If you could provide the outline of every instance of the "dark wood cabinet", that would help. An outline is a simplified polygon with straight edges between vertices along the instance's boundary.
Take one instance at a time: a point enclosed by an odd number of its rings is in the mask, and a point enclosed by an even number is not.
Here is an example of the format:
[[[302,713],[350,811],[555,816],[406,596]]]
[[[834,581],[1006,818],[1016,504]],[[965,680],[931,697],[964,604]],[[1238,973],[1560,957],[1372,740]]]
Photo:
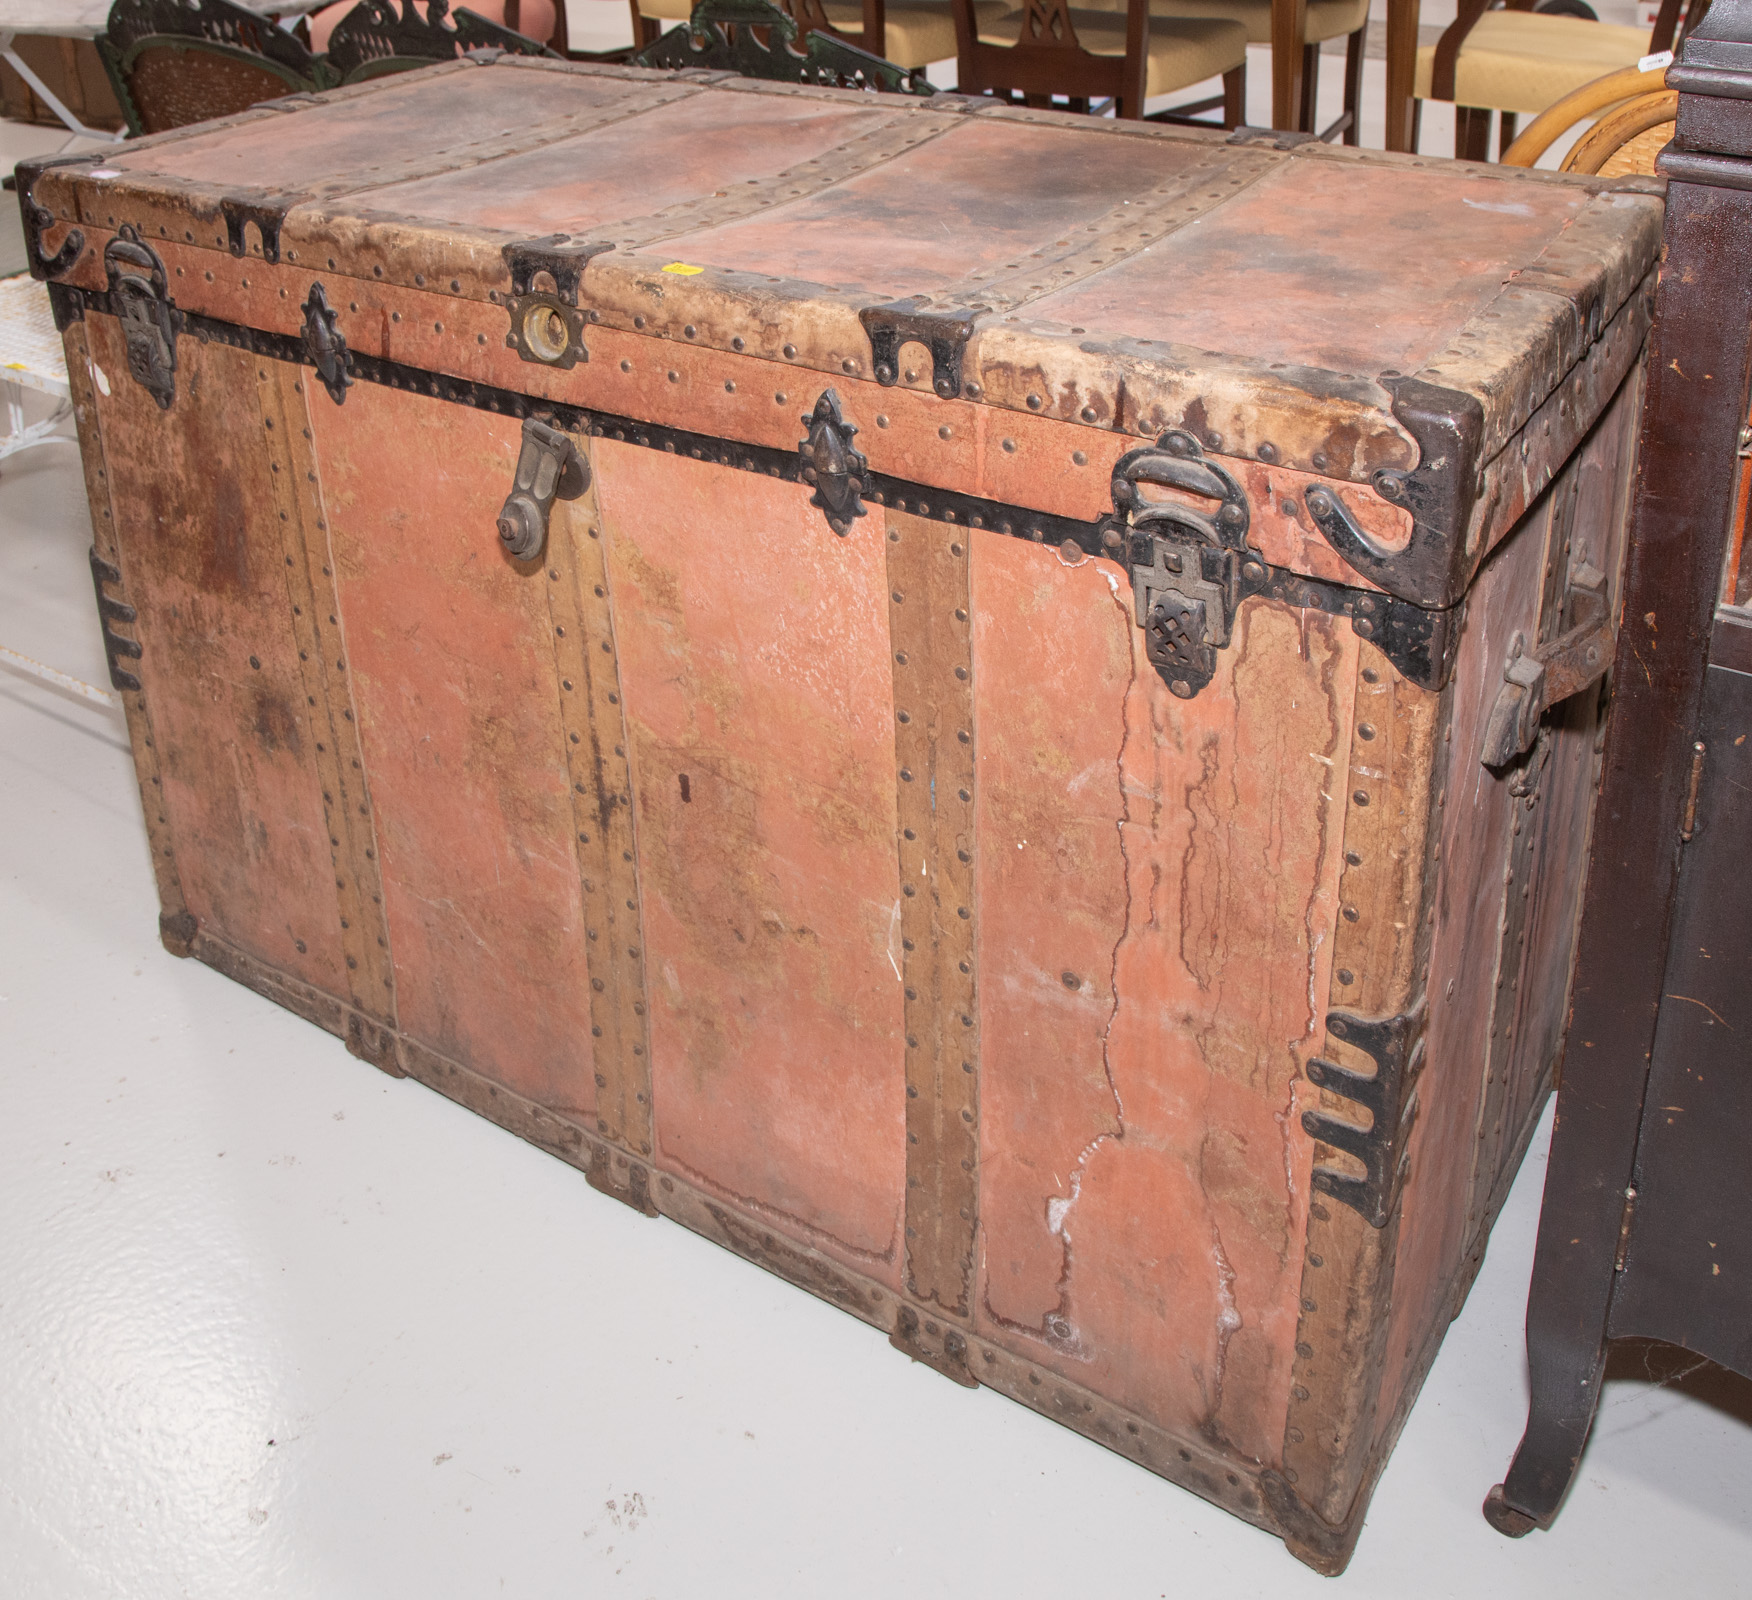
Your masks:
[[[1752,1377],[1752,888],[1752,620],[1743,547],[1752,279],[1752,0],[1717,0],[1668,78],[1681,94],[1676,137],[1659,162],[1669,182],[1664,265],[1658,290],[1604,769],[1527,1325],[1532,1394],[1527,1430],[1507,1475],[1485,1502],[1486,1518],[1510,1536],[1551,1525],[1575,1474],[1596,1407],[1609,1342],[1631,1336],[1669,1341]]]

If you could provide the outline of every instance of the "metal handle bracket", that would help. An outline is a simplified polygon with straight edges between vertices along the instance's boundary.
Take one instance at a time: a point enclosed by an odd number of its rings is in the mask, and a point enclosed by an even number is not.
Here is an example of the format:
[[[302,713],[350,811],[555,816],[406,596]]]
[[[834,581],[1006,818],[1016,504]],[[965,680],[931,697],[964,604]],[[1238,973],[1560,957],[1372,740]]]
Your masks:
[[[1504,681],[1486,727],[1480,761],[1488,767],[1503,767],[1533,747],[1544,711],[1595,683],[1611,664],[1617,633],[1607,610],[1606,576],[1585,561],[1572,572],[1565,604],[1569,628],[1547,644],[1530,650],[1523,634],[1515,634],[1504,670]]]
[[[513,486],[497,518],[499,537],[508,554],[518,561],[531,561],[540,556],[546,541],[552,504],[555,499],[570,500],[580,497],[591,483],[590,466],[569,435],[531,416],[523,421],[523,441],[515,471]]]

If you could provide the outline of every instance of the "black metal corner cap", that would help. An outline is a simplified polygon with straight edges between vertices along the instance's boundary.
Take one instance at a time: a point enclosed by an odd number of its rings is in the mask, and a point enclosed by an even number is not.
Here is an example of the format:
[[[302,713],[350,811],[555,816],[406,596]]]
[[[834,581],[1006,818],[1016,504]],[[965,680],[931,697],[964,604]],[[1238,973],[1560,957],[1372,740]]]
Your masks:
[[[77,226],[69,227],[59,250],[51,255],[44,252],[41,243],[42,236],[57,220],[49,210],[36,202],[33,191],[36,183],[47,170],[56,167],[96,164],[100,157],[90,154],[81,155],[34,157],[18,162],[15,168],[15,180],[30,273],[37,280],[48,280],[61,276],[72,268],[84,248],[85,236]]]
[[[1305,498],[1311,516],[1331,545],[1352,567],[1394,597],[1428,609],[1447,609],[1463,597],[1476,563],[1467,547],[1467,534],[1476,495],[1484,429],[1483,406],[1476,396],[1413,377],[1385,374],[1379,379],[1393,396],[1392,414],[1420,446],[1419,466],[1409,471],[1383,469],[1373,474],[1372,485],[1380,497],[1410,512],[1413,524],[1410,540],[1402,550],[1385,549],[1363,531],[1335,491],[1315,488]]]

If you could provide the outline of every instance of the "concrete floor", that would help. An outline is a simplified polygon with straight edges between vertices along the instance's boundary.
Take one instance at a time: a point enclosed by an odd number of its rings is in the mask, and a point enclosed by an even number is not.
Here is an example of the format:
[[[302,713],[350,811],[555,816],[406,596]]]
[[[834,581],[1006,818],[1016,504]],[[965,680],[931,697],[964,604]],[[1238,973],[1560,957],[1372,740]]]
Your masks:
[[[1527,1401],[1521,1327],[1544,1164],[1543,1129],[1381,1485],[1352,1568],[1337,1588],[1298,1565],[1273,1540],[987,1390],[967,1392],[902,1359],[864,1326],[667,1223],[646,1220],[590,1190],[579,1174],[410,1082],[389,1081],[323,1034],[200,966],[164,955],[124,729],[118,714],[0,668],[0,1597],[10,1600],[119,1600],[627,1595],[632,1600],[983,1595],[1476,1597],[1730,1596],[1752,1591],[1752,1386],[1656,1349],[1626,1349],[1616,1361],[1575,1493],[1554,1530],[1513,1544],[1488,1529],[1477,1508],[1513,1453]],[[104,681],[86,561],[90,532],[73,451],[34,450],[0,468],[0,642],[87,680]]]

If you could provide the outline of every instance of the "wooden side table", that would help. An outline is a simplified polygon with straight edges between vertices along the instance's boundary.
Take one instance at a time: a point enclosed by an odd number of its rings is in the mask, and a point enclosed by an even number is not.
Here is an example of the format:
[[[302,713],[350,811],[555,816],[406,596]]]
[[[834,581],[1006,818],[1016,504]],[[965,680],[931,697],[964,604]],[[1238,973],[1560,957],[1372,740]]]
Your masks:
[[[1676,136],[1658,166],[1669,180],[1665,260],[1656,305],[1601,795],[1582,919],[1574,992],[1527,1319],[1532,1398],[1527,1429],[1507,1476],[1485,1501],[1486,1518],[1511,1537],[1551,1524],[1575,1474],[1593,1418],[1609,1340],[1640,1335],[1672,1342],[1752,1376],[1752,946],[1752,610],[1733,603],[1745,590],[1725,576],[1747,408],[1752,280],[1743,267],[1752,245],[1752,0],[1717,0],[1667,78],[1681,93]]]

